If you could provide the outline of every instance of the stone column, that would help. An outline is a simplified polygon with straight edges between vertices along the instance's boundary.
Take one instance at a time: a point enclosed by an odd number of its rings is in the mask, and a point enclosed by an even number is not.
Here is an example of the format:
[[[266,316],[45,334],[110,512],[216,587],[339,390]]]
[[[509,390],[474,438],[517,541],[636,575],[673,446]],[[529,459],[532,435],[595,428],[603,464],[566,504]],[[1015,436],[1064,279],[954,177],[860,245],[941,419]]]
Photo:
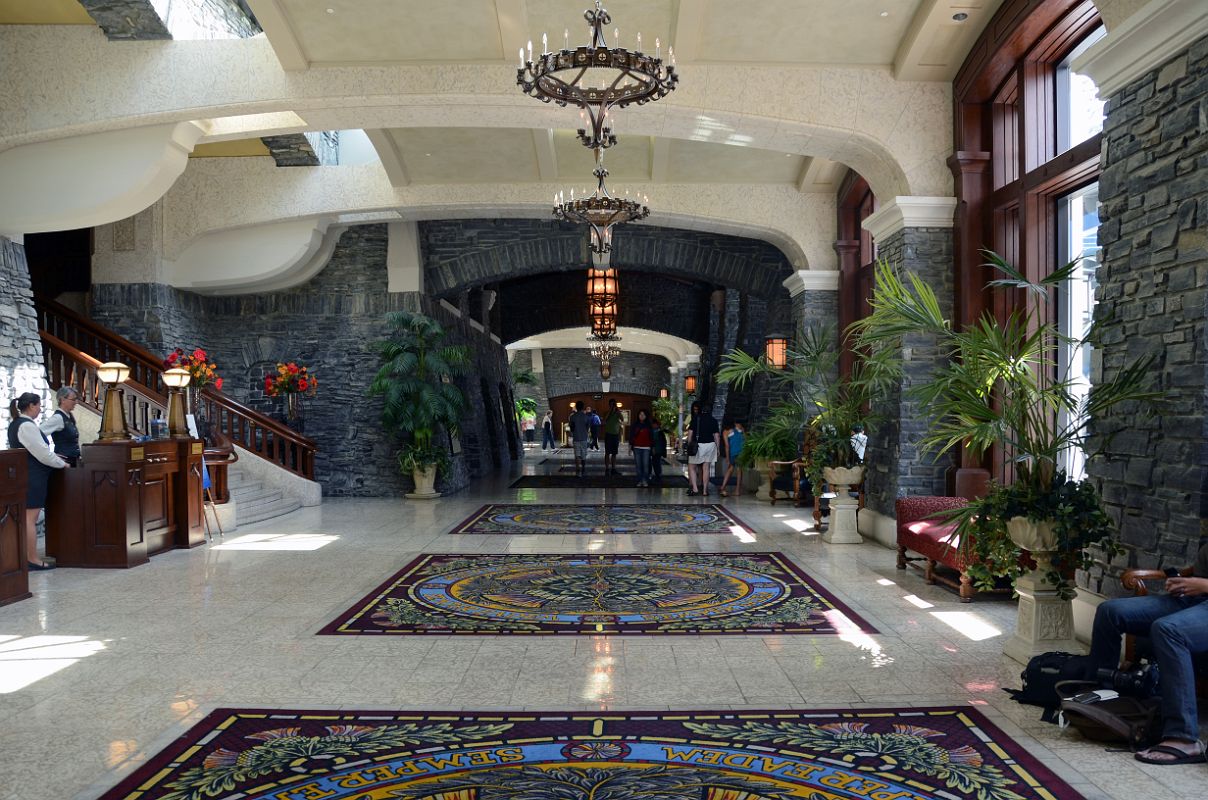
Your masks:
[[[791,297],[791,313],[795,331],[805,326],[816,328],[827,324],[834,325],[838,330],[840,273],[832,270],[798,270],[783,282]]]
[[[882,543],[891,544],[897,539],[893,527],[896,498],[909,495],[942,495],[945,491],[945,474],[951,462],[947,457],[936,460],[919,452],[918,443],[929,426],[926,411],[907,395],[907,389],[927,379],[946,359],[932,336],[916,334],[904,338],[901,347],[904,375],[900,385],[873,409],[883,417],[870,431],[866,459],[866,513],[861,515],[861,532],[874,535]],[[939,197],[893,197],[862,223],[878,244],[878,256],[896,268],[916,273],[934,289],[946,317],[951,318],[953,308],[953,269],[952,228],[955,199]]]
[[[1099,484],[1108,511],[1118,522],[1118,539],[1127,553],[1078,576],[1079,587],[1108,596],[1122,594],[1118,576],[1124,567],[1152,568],[1190,565],[1208,529],[1208,432],[1206,428],[1208,368],[1208,150],[1208,17],[1200,0],[1154,0],[1117,27],[1080,58],[1076,68],[1096,80],[1101,98],[1107,98],[1099,189],[1101,262],[1095,319],[1102,331],[1093,356],[1092,384],[1115,376],[1137,357],[1151,356],[1150,385],[1167,393],[1160,413],[1151,415],[1128,406],[1093,421],[1094,446],[1104,446],[1108,458],[1089,461],[1088,473]]]
[[[4,397],[4,405],[22,393],[33,391],[43,396],[43,408],[52,409],[36,315],[33,304],[30,277],[23,244],[0,235],[0,397]]]

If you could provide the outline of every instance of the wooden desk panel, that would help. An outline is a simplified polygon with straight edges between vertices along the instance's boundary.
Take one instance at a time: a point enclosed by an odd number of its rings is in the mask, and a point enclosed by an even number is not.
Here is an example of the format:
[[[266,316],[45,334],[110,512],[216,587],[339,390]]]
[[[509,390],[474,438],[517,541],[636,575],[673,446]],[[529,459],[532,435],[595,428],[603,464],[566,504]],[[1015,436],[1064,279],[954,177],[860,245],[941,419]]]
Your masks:
[[[28,586],[28,572],[26,547],[25,508],[28,474],[27,454],[24,449],[0,450],[0,605],[6,605],[32,596]]]

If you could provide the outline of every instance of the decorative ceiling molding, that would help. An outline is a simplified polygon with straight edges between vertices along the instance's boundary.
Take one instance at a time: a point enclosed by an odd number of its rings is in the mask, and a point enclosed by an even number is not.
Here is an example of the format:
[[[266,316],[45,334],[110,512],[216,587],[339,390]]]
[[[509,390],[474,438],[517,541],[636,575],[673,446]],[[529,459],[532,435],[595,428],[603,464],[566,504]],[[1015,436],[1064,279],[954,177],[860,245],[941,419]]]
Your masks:
[[[307,70],[310,63],[290,22],[287,14],[278,0],[248,0],[249,5],[262,28],[283,69],[290,71]]]
[[[956,199],[951,197],[930,197],[896,196],[863,221],[862,227],[870,233],[875,241],[883,241],[891,235],[905,228],[953,228]]]
[[[782,282],[793,298],[806,291],[838,291],[840,280],[840,272],[828,270],[799,270]]]
[[[365,134],[377,152],[391,186],[396,188],[408,186],[410,181],[404,162],[393,139],[387,131],[379,129],[365,129]]]
[[[1092,78],[1096,82],[1100,99],[1108,99],[1132,81],[1157,68],[1188,47],[1191,43],[1208,34],[1208,4],[1202,0],[1152,0],[1119,26],[1109,30],[1106,36],[1073,61],[1073,69]]]

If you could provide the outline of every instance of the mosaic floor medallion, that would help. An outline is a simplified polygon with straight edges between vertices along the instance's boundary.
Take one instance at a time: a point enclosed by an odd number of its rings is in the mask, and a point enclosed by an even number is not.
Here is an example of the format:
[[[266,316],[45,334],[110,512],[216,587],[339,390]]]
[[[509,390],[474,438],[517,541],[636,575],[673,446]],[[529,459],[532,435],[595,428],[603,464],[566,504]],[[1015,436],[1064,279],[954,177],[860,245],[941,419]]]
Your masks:
[[[666,504],[652,505],[557,505],[535,504],[492,504],[484,506],[452,530],[453,534],[504,534],[521,535],[544,534],[715,534],[752,533],[751,529],[721,505]]]
[[[678,553],[622,555],[554,554],[493,555],[431,554],[417,558],[328,626],[319,634],[624,634],[730,634],[753,633],[818,634],[876,633],[874,629],[779,553]]]
[[[238,797],[244,800],[592,800],[778,800],[791,797],[818,800],[1078,800],[1082,796],[970,707],[833,711],[548,714],[348,712],[218,709],[106,794],[100,800],[201,800]]]

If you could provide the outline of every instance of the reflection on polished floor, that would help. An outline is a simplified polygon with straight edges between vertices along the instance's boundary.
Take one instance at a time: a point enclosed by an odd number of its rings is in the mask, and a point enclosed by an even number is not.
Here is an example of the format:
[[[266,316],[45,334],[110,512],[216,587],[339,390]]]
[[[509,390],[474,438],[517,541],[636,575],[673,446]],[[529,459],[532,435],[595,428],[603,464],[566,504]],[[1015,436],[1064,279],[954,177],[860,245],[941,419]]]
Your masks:
[[[1019,666],[1000,654],[1014,621],[1014,605],[995,599],[961,605],[955,595],[894,567],[894,553],[877,545],[833,546],[822,543],[805,511],[760,502],[749,496],[725,501],[754,534],[448,535],[448,531],[486,503],[690,503],[682,491],[506,489],[513,475],[434,502],[328,499],[321,506],[241,529],[217,545],[165,554],[134,570],[61,570],[31,576],[34,598],[0,610],[0,795],[13,800],[96,798],[216,708],[627,711],[859,708],[971,705],[1086,797],[1167,799],[1201,797],[1206,766],[1149,767],[1039,721],[1038,709],[1015,705],[1001,689],[1018,685]],[[317,636],[318,630],[423,553],[504,554],[559,553],[754,553],[782,552],[879,633],[847,628],[836,635],[534,636]]]

